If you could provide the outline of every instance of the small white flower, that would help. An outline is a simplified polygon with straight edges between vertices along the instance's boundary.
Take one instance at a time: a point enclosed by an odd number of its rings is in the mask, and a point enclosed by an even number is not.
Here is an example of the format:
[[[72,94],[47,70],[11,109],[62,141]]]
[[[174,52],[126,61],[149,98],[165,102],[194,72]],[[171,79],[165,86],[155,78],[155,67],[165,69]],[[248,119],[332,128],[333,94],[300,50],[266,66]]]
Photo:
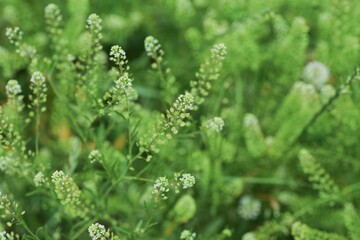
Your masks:
[[[36,85],[40,86],[45,83],[45,78],[41,72],[36,71],[36,72],[33,73],[30,80],[31,83]]]
[[[17,47],[19,44],[19,43],[22,39],[23,33],[18,26],[13,28],[6,28],[5,34],[8,39],[9,39],[10,43],[15,44]]]
[[[132,89],[132,84],[133,78],[132,80],[126,72],[125,74],[121,76],[115,81],[115,86],[114,84],[113,91],[115,92],[119,92],[125,94],[128,98],[132,92],[133,88]]]
[[[163,55],[163,52],[161,50],[161,46],[158,40],[156,39],[152,36],[147,36],[144,42],[145,50],[146,51],[148,56],[155,58],[157,54],[159,55],[158,57]]]
[[[89,235],[90,236],[92,240],[103,240],[108,239],[110,235],[109,231],[107,231],[104,225],[97,223],[93,223],[95,224],[90,225],[88,229]]]
[[[115,45],[111,47],[110,54],[110,60],[115,62],[116,63],[120,60],[125,60],[126,58],[126,54],[124,50],[119,46],[117,45]]]
[[[19,81],[15,80],[11,79],[13,80],[9,80],[6,86],[6,94],[9,96],[15,96],[21,93],[22,92],[21,87],[18,82]]]
[[[253,220],[257,218],[260,214],[261,210],[261,202],[258,200],[252,197],[247,195],[247,196],[242,197],[239,203],[238,212],[241,217],[247,220]]]
[[[36,187],[38,187],[44,185],[46,181],[46,179],[43,173],[42,172],[38,172],[34,177],[34,183]]]
[[[246,233],[245,233],[242,238],[242,240],[256,240],[256,237],[254,233],[250,232]]]
[[[194,97],[188,92],[187,91],[184,95],[180,95],[176,101],[173,106],[175,109],[180,111],[183,112],[187,110],[193,110],[194,102]]]
[[[160,196],[162,198],[160,199],[166,200],[168,197],[165,195],[170,191],[169,184],[169,180],[165,177],[159,177],[155,182],[153,186],[152,194],[156,196]]]
[[[304,69],[302,75],[303,78],[306,82],[314,84],[316,87],[320,87],[326,83],[329,78],[330,73],[328,67],[322,63],[317,61],[312,61],[307,64]]]
[[[210,119],[205,122],[205,127],[208,129],[212,130],[216,132],[220,132],[223,128],[224,126],[224,122],[222,118],[220,117],[215,117],[212,119]]]
[[[51,26],[50,32],[54,33],[55,30],[56,32],[56,27],[59,27],[62,23],[62,17],[61,12],[59,8],[56,4],[50,3],[45,8],[45,17],[47,24]]]
[[[100,152],[98,152],[100,151],[95,149],[91,151],[88,157],[88,158],[92,164],[93,163],[94,163],[98,161],[99,162],[101,162],[102,158],[102,156]]]
[[[188,230],[183,230],[180,236],[180,239],[183,240],[195,240],[196,237],[196,233],[194,233]]]
[[[244,118],[244,123],[243,121],[244,126],[248,127],[253,126],[258,126],[259,124],[257,117],[253,114],[249,113],[247,113]]]
[[[180,183],[181,181],[183,185],[183,189],[187,189],[192,187],[194,186],[196,181],[195,177],[188,173],[184,173],[179,179]]]
[[[211,50],[211,54],[212,56],[216,56],[221,60],[223,60],[225,57],[227,53],[227,49],[225,45],[226,44],[221,43],[220,44],[216,44]]]
[[[100,17],[96,14],[90,14],[88,18],[86,24],[87,22],[86,28],[95,33],[99,33],[102,29],[102,24],[101,26],[102,21]]]

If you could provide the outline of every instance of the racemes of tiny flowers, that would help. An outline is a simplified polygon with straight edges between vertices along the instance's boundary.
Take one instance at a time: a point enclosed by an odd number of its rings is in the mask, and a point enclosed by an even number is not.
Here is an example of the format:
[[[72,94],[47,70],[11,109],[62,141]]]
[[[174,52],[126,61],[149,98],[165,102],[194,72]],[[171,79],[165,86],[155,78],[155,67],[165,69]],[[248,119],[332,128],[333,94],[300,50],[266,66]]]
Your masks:
[[[29,97],[30,102],[31,102],[29,106],[31,108],[30,117],[34,117],[34,114],[40,114],[38,113],[43,112],[47,109],[43,106],[45,102],[46,104],[47,96],[47,88],[45,79],[44,75],[40,72],[37,71],[32,74],[30,81],[30,89],[32,93]]]
[[[49,3],[45,8],[45,20],[47,25],[47,29],[49,33],[53,34],[55,36],[59,35],[61,32],[61,28],[63,24],[63,18],[61,12],[59,8],[56,4],[52,3]]]
[[[89,234],[92,240],[98,240],[107,239],[111,236],[110,235],[109,231],[105,229],[104,225],[97,223],[93,223],[95,224],[91,224],[88,229]]]
[[[224,120],[220,117],[214,117],[214,118],[206,120],[204,124],[204,127],[210,130],[217,132],[221,132],[225,124],[224,125]]]
[[[253,220],[257,218],[260,215],[261,211],[261,203],[259,200],[252,197],[248,195],[247,195],[243,197],[242,197],[240,201],[239,200],[238,212],[240,216],[246,220]]]
[[[19,27],[9,28],[11,27],[7,28],[6,29],[5,34],[7,38],[8,38],[10,43],[15,45],[17,48],[21,44],[23,33],[20,29]]]
[[[22,92],[21,87],[18,82],[17,80],[11,79],[13,80],[9,80],[7,84],[5,90],[6,88],[6,93],[8,98],[13,98]]]
[[[119,74],[120,76],[124,74],[125,72],[129,70],[128,62],[125,51],[119,46],[117,45],[115,45],[111,47],[109,60],[115,63],[119,68]]]
[[[222,43],[213,46],[210,51],[210,58],[205,59],[205,62],[200,66],[200,70],[196,74],[197,80],[191,82],[191,94],[194,96],[196,104],[199,105],[203,103],[206,96],[208,96],[213,81],[219,78],[220,74],[219,74],[223,64],[223,62],[227,53],[227,47]]]
[[[19,113],[23,110],[24,106],[23,99],[24,98],[22,94],[21,96],[22,91],[21,87],[17,80],[12,79],[8,81],[8,82],[5,89],[6,89],[6,93],[8,100],[8,104],[13,106],[15,110]],[[19,120],[19,118],[17,115],[17,120]]]
[[[120,240],[120,238],[112,233],[111,233],[109,229],[106,229],[104,225],[97,223],[92,223],[88,228],[89,235],[92,240]]]
[[[100,41],[102,38],[103,37],[101,33],[102,27],[102,21],[99,15],[92,13],[94,14],[90,14],[86,22],[86,29],[90,32],[92,40],[92,45],[94,53],[98,53],[102,48]]]
[[[95,149],[91,151],[88,157],[88,159],[89,159],[91,163],[99,162],[100,164],[102,161],[102,156],[100,152],[98,151],[100,150]]]
[[[64,58],[65,54],[68,51],[64,50],[64,44],[62,40],[61,41],[62,37],[63,30],[62,28],[64,24],[63,21],[63,17],[61,13],[60,9],[56,4],[52,3],[49,3],[45,8],[45,12],[44,10],[47,30],[48,31],[51,42],[51,46],[54,51],[53,59],[56,60],[60,60],[60,58]]]
[[[183,185],[183,189],[187,189],[192,187],[194,186],[196,181],[195,178],[195,177],[188,173],[183,173],[179,179],[179,180]]]
[[[180,239],[183,240],[195,240],[196,236],[196,233],[192,232],[189,230],[184,230],[181,232]]]
[[[62,205],[67,206],[71,208],[76,206],[79,205],[81,192],[79,188],[71,177],[67,175],[62,171],[55,171],[52,175],[52,181],[54,185],[55,189],[55,192]]]
[[[7,221],[6,223],[8,227],[12,227],[13,224],[18,223],[23,226],[24,226],[24,222],[22,218],[25,213],[26,212],[21,210],[18,203],[8,195],[4,194],[0,191],[0,220],[1,218],[5,221]]]
[[[157,39],[152,36],[147,36],[144,42],[145,50],[148,56],[151,58],[152,62],[151,66],[157,73],[160,79],[160,86],[163,91],[161,92],[162,96],[167,103],[171,103],[173,99],[177,92],[178,87],[176,85],[176,80],[174,76],[171,72],[170,68],[168,68],[166,63],[164,60],[165,51],[162,49],[161,45]]]
[[[126,104],[129,112],[130,105],[130,100],[136,99],[137,95],[136,90],[132,86],[133,79],[130,77],[128,62],[125,51],[118,45],[113,45],[110,51],[110,55],[109,59],[113,62],[118,66],[117,75],[117,79],[113,81],[113,85],[110,90],[105,93],[102,100],[98,100],[102,108],[101,113],[104,113],[104,108],[118,105],[125,100],[125,106]]]
[[[160,62],[163,60],[162,58],[164,54],[164,52],[161,48],[161,46],[158,40],[152,36],[147,36],[144,42],[145,50],[148,56],[155,60],[156,62]],[[152,66],[155,68],[156,68],[156,66]]]
[[[23,141],[19,132],[15,125],[10,121],[9,122],[9,117],[5,114],[2,107],[0,105],[0,144],[4,147],[10,150],[9,153],[12,152],[16,158],[18,158],[22,160],[22,163],[15,161],[18,168],[19,167],[25,167],[27,163],[23,160],[27,160],[29,156],[25,153],[26,149],[26,145],[25,141]],[[21,172],[24,173],[28,173],[25,171]]]
[[[196,180],[195,177],[188,173],[184,173],[180,175],[179,173],[174,173],[174,177],[171,181],[165,176],[157,178],[153,186],[152,194],[155,201],[156,202],[161,199],[162,200],[167,200],[168,198],[168,194],[172,189],[175,193],[179,193],[180,191],[179,189],[180,187],[185,190],[191,188],[195,185]]]
[[[47,182],[47,180],[43,172],[38,172],[34,177],[33,181],[34,181],[35,186],[38,187],[45,185]]]
[[[170,185],[169,180],[165,177],[160,177],[154,181],[156,182],[154,183],[152,193],[154,197],[155,195],[155,199],[160,198],[163,200],[164,200],[168,199],[167,194],[170,190]]]
[[[184,127],[186,124],[186,119],[190,117],[189,111],[194,110],[194,97],[190,93],[186,92],[186,93],[179,96],[170,109],[166,110],[166,114],[162,114],[162,119],[157,125],[153,127],[152,131],[139,140],[141,141],[139,142],[141,151],[145,151],[146,152],[151,151],[158,152],[158,146],[165,143],[165,139],[171,139],[173,135],[177,134],[180,127]]]
[[[28,106],[30,109],[29,116],[32,117],[30,118],[35,117],[35,149],[36,155],[38,155],[39,149],[39,142],[40,122],[40,118],[41,112],[45,112],[47,108],[43,105],[46,103],[47,97],[47,88],[45,79],[44,75],[40,72],[37,71],[32,74],[30,81],[30,89],[33,93],[29,95],[30,104]]]
[[[10,232],[10,233],[3,231],[4,232],[0,232],[0,240],[16,240],[20,239],[20,236],[19,235],[14,233],[15,232]]]
[[[13,44],[16,48],[16,52],[24,59],[30,60],[34,60],[36,55],[36,49],[32,46],[22,42],[23,33],[18,26],[13,28],[9,27],[10,28],[6,28],[6,30],[5,34],[11,44]]]
[[[79,71],[78,75],[78,79],[80,80],[79,84],[84,87],[86,86],[85,90],[89,93],[93,90],[92,88],[94,87],[92,82],[87,82],[85,85],[85,82],[93,71],[96,67],[96,59],[98,55],[102,49],[101,40],[103,36],[101,32],[102,28],[102,21],[99,15],[93,13],[89,15],[88,19],[87,19],[85,27],[87,31],[86,40],[88,44],[85,44],[87,48],[84,48],[82,53],[79,58],[80,62],[76,65]]]

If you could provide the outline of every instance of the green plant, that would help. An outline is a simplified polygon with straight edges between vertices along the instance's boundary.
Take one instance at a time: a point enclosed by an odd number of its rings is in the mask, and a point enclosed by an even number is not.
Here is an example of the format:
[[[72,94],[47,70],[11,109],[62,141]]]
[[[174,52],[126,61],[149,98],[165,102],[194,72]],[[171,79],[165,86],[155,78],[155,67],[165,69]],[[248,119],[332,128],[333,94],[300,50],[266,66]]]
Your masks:
[[[357,0],[292,0],[247,1],[239,0],[161,0],[145,1],[135,0],[111,1],[75,0],[57,1],[45,5],[42,1],[0,0],[0,239],[145,239],[183,239],[187,240],[264,239],[359,239],[360,184],[358,180],[360,151],[358,134],[360,127],[360,33],[357,20],[360,13],[360,5]]]

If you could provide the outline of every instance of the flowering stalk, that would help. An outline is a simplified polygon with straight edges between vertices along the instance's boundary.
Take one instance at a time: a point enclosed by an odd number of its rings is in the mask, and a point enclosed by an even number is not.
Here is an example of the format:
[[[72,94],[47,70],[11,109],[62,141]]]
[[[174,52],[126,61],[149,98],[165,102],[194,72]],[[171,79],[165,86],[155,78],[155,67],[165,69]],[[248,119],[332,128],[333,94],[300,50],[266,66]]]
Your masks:
[[[211,88],[211,85],[213,81],[219,78],[220,74],[219,74],[222,67],[223,62],[227,53],[226,47],[223,43],[219,43],[221,44],[214,45],[210,52],[210,58],[205,59],[205,62],[200,66],[200,70],[196,74],[197,81],[191,81],[191,94],[194,96],[196,104],[199,105],[203,103],[205,99],[204,98],[208,95]]]
[[[47,99],[47,89],[45,81],[45,78],[41,72],[34,72],[31,77],[30,82],[30,89],[32,93],[33,94],[29,95],[29,99],[31,102],[29,106],[31,110],[29,116],[31,117],[35,117],[35,143],[36,155],[38,155],[39,147],[40,120],[41,114],[41,113],[46,111],[46,107],[42,105],[45,104]]]
[[[163,50],[161,45],[157,39],[152,36],[147,36],[144,42],[145,49],[148,56],[153,62],[151,66],[157,73],[160,79],[160,85],[163,91],[162,92],[163,98],[167,103],[171,103],[176,93],[178,88],[176,85],[175,77],[171,72],[170,68],[167,68],[166,63],[164,60],[165,51]]]
[[[186,119],[190,117],[189,111],[193,110],[194,106],[194,97],[190,93],[186,92],[185,95],[181,94],[173,104],[172,107],[167,110],[165,114],[162,114],[162,120],[156,125],[153,128],[148,134],[141,138],[139,143],[140,147],[140,152],[150,152],[148,151],[159,152],[158,146],[164,144],[166,139],[171,139],[173,135],[177,134],[180,127],[184,127],[186,124]]]

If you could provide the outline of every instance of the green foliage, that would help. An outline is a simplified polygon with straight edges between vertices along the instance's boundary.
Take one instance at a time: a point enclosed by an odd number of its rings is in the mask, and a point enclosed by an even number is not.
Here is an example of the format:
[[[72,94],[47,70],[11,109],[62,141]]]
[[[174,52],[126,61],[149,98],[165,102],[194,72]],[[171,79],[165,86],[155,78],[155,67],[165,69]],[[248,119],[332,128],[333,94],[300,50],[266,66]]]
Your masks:
[[[359,145],[360,117],[360,32],[357,19],[360,14],[360,3],[356,0],[268,0],[156,0],[148,1],[134,0],[110,1],[78,0],[52,1],[0,0],[0,239],[94,239],[130,240],[181,239],[191,240],[260,239],[360,239]]]
[[[345,240],[346,238],[336,234],[332,233],[328,233],[313,229],[306,225],[300,222],[295,222],[292,226],[292,236],[293,234],[295,240],[322,240]]]

